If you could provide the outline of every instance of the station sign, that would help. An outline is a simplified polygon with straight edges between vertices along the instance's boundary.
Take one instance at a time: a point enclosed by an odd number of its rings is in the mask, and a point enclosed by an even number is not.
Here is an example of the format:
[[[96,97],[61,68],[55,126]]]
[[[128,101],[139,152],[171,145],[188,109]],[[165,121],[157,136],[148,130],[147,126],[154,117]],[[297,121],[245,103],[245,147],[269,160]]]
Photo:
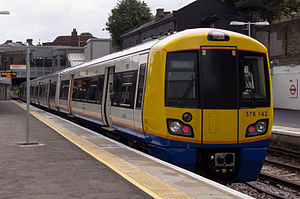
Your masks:
[[[292,98],[298,98],[298,79],[291,79],[293,80],[289,80],[289,97]]]
[[[26,64],[11,64],[10,66],[10,70],[26,70]]]
[[[15,72],[1,72],[1,77],[16,77],[17,75],[17,73]]]

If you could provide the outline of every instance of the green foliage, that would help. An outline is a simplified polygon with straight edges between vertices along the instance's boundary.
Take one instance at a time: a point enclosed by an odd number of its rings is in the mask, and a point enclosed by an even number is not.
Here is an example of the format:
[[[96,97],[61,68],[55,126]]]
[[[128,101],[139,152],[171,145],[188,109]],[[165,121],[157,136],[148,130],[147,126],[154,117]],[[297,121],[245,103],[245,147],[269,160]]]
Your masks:
[[[291,12],[296,11],[296,12],[299,10],[300,2],[299,0],[224,0],[224,2],[236,7],[238,11],[239,11],[244,14],[258,15],[260,19],[270,21],[268,22],[273,22],[274,20],[279,19],[284,15],[286,15],[286,16],[291,14]]]
[[[115,42],[116,45],[118,49],[120,49],[122,44],[121,45],[120,36],[123,34],[127,31],[137,26],[152,20],[153,16],[150,10],[150,9],[145,2],[137,0],[119,0],[118,3],[115,8],[112,9],[107,22],[106,25],[106,30],[108,30],[111,34],[112,38]]]

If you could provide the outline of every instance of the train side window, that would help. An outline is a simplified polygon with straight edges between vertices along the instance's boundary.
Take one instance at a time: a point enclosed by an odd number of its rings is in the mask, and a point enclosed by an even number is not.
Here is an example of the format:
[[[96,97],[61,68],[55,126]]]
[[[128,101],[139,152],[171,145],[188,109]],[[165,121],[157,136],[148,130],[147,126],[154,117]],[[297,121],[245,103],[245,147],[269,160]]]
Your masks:
[[[72,98],[73,101],[80,101],[84,102],[87,101],[87,78],[82,78],[74,80],[74,82]]]
[[[103,89],[104,85],[104,75],[100,75],[102,76],[99,76],[99,89],[96,96],[96,101],[98,104],[102,104]]]
[[[112,98],[112,105],[127,108],[129,108],[133,109],[134,99],[136,84],[137,71],[129,71],[131,72],[126,72],[115,74],[114,81],[114,94]]]
[[[45,93],[45,85],[40,85],[40,92],[39,97],[44,97]]]
[[[122,78],[120,77],[122,77],[120,73],[114,75],[113,90],[113,94],[111,102],[112,102],[112,106],[119,106],[119,91],[121,86],[122,80]]]
[[[58,98],[62,99],[66,99],[68,98],[69,84],[69,80],[64,80],[62,81],[61,82],[60,97]]]
[[[55,98],[56,88],[56,83],[51,83],[50,86],[50,93],[49,98],[54,99]]]
[[[95,77],[91,77],[87,78],[87,83],[88,89],[87,93],[88,93],[87,97],[87,101],[91,103],[96,103],[100,104],[99,93],[99,91],[102,92],[102,88],[101,90],[102,85],[100,85],[100,80],[101,80],[100,76],[93,76]]]
[[[184,51],[182,52],[174,52],[168,53],[167,58],[166,69],[166,73],[165,102],[166,106],[179,107],[187,106],[188,107],[198,107],[198,92],[197,77],[198,55],[197,51]]]
[[[140,70],[138,84],[138,89],[136,101],[136,109],[141,109],[143,97],[144,87],[145,81],[146,63],[140,65]]]

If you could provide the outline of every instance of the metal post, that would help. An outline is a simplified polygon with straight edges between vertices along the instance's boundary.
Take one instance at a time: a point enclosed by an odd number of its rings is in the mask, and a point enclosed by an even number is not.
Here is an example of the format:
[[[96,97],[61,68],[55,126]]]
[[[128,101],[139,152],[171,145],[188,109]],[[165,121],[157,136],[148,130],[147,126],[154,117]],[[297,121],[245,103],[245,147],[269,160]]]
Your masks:
[[[26,118],[26,143],[28,146],[29,142],[29,125],[30,109],[29,111],[30,107],[30,64],[29,59],[30,59],[29,57],[30,49],[28,46],[27,51],[26,67],[27,75],[27,98],[26,102],[27,101]]]
[[[248,36],[251,37],[251,22],[248,22],[247,26],[248,24]]]

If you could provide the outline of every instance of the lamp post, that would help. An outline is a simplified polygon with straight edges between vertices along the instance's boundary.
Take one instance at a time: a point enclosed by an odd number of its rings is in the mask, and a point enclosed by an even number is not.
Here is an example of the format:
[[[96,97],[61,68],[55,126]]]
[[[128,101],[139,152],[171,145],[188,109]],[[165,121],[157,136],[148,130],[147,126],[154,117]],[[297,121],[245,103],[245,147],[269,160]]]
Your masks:
[[[233,21],[232,22],[231,20],[230,25],[240,26],[245,25],[247,25],[248,29],[248,35],[250,38],[251,34],[251,25],[263,26],[267,26],[270,25],[269,22],[266,21],[262,22],[249,22],[251,21],[247,22]]]
[[[0,11],[0,14],[7,15],[11,14],[10,13],[9,11]]]

